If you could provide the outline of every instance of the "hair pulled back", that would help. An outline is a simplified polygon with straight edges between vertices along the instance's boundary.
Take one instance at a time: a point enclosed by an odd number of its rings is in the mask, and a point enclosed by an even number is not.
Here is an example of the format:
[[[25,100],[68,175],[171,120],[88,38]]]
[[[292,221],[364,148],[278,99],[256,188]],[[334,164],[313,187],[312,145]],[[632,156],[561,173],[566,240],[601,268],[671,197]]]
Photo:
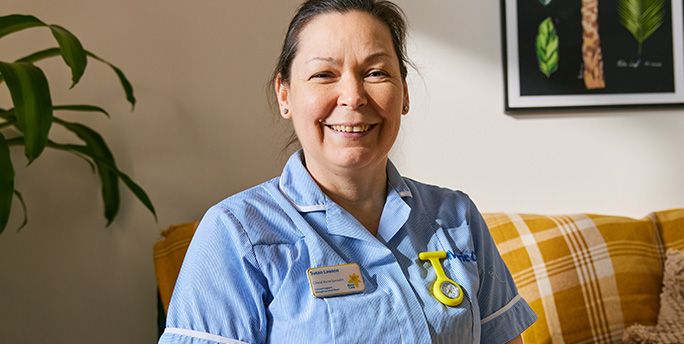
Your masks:
[[[392,38],[394,50],[399,60],[400,72],[404,79],[407,75],[407,64],[410,64],[406,52],[405,38],[406,34],[406,22],[404,13],[397,5],[389,1],[383,0],[307,0],[300,6],[290,23],[286,34],[278,61],[272,75],[272,80],[279,76],[284,84],[290,81],[290,73],[292,62],[297,52],[298,41],[300,32],[311,20],[320,15],[330,13],[346,13],[350,11],[360,11],[368,13],[382,22],[388,27]]]

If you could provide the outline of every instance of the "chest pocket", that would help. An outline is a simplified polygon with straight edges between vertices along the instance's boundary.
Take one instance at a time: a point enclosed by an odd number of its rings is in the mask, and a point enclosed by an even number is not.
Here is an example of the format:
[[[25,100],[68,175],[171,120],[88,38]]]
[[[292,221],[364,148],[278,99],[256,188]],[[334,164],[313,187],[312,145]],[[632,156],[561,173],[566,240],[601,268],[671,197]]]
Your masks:
[[[459,305],[451,307],[444,305],[435,298],[432,298],[434,303],[433,307],[428,307],[437,311],[432,317],[436,332],[433,339],[434,343],[473,343],[474,340],[473,335],[475,314],[471,288],[469,288],[468,284],[455,270],[450,262],[444,262],[443,266],[448,276],[461,285],[464,295],[463,300]],[[433,281],[430,281],[426,286],[431,290]]]
[[[326,298],[330,314],[330,319],[335,343],[402,343],[401,330],[393,311],[390,296],[366,282],[366,289],[364,293]]]
[[[442,261],[442,265],[448,277],[457,282],[463,288],[464,296],[462,303],[454,307],[445,306],[432,297],[437,313],[426,316],[432,317],[435,333],[433,341],[437,343],[474,343],[475,319],[479,319],[479,307],[477,301],[477,294],[479,283],[478,263],[468,225],[464,224],[458,227],[442,229],[437,229],[437,234],[443,250],[447,252],[447,258]],[[434,280],[430,280],[425,286],[431,290]],[[434,307],[425,307],[429,309]]]
[[[469,227],[466,223],[458,227],[445,229],[446,239],[446,247],[444,247],[448,255],[444,262],[445,269],[453,273],[455,278],[458,278],[457,282],[469,290],[472,295],[477,295],[479,288],[481,262],[478,261]]]

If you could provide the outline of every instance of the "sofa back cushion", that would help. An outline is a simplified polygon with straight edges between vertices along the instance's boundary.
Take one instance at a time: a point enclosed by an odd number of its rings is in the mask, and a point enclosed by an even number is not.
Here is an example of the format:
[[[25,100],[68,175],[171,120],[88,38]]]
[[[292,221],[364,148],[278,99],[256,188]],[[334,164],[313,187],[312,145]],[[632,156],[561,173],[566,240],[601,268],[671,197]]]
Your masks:
[[[511,272],[521,295],[531,306],[538,316],[538,321],[522,334],[526,343],[540,343],[619,342],[625,327],[634,323],[655,324],[659,308],[658,297],[662,281],[662,259],[656,227],[649,219],[640,220],[622,217],[583,214],[562,216],[549,216],[491,213],[484,216],[503,258]]]
[[[164,312],[168,311],[168,307],[175,284],[178,275],[187,250],[193,235],[200,221],[171,226],[160,234],[165,238],[154,244],[153,255],[156,277],[160,300],[162,304]]]
[[[652,217],[657,224],[659,232],[663,241],[664,251],[672,249],[680,250],[684,250],[684,208],[678,208],[680,209],[675,209],[660,211],[653,213]]]

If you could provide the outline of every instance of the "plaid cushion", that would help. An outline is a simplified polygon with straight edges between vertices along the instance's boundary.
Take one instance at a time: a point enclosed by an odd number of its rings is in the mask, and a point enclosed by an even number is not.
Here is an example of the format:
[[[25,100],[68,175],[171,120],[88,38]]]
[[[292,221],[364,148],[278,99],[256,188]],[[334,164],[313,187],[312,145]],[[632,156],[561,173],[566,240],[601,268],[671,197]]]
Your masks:
[[[657,221],[658,229],[662,239],[665,251],[671,249],[684,250],[684,208],[674,209],[656,212],[651,215]]]
[[[186,252],[193,235],[198,225],[199,221],[172,226],[161,233],[164,239],[154,244],[154,261],[156,277],[158,286],[159,296],[163,306],[163,311],[167,311],[175,283],[178,275]]]
[[[649,219],[638,220],[630,218],[596,215],[545,216],[495,213],[485,215],[485,219],[504,260],[509,268],[522,296],[538,315],[538,321],[522,334],[526,343],[604,343],[619,342],[625,327],[634,323],[656,324],[659,304],[658,299],[663,273],[656,228]]]
[[[663,288],[660,295],[661,305],[658,318],[658,324],[655,326],[646,326],[638,324],[628,327],[623,336],[623,342],[628,343],[684,343],[684,251],[672,250],[668,250],[666,256],[664,275]]]

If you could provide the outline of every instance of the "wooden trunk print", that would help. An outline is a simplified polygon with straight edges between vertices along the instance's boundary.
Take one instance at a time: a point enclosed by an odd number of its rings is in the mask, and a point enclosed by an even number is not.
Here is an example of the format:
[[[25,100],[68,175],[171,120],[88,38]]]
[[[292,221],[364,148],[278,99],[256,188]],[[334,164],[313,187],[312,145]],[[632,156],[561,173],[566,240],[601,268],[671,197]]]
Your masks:
[[[584,65],[584,82],[587,89],[597,89],[605,87],[603,68],[603,62],[601,48],[601,42],[599,33],[598,10],[598,0],[582,0],[582,6],[581,8],[583,33],[582,54]]]

